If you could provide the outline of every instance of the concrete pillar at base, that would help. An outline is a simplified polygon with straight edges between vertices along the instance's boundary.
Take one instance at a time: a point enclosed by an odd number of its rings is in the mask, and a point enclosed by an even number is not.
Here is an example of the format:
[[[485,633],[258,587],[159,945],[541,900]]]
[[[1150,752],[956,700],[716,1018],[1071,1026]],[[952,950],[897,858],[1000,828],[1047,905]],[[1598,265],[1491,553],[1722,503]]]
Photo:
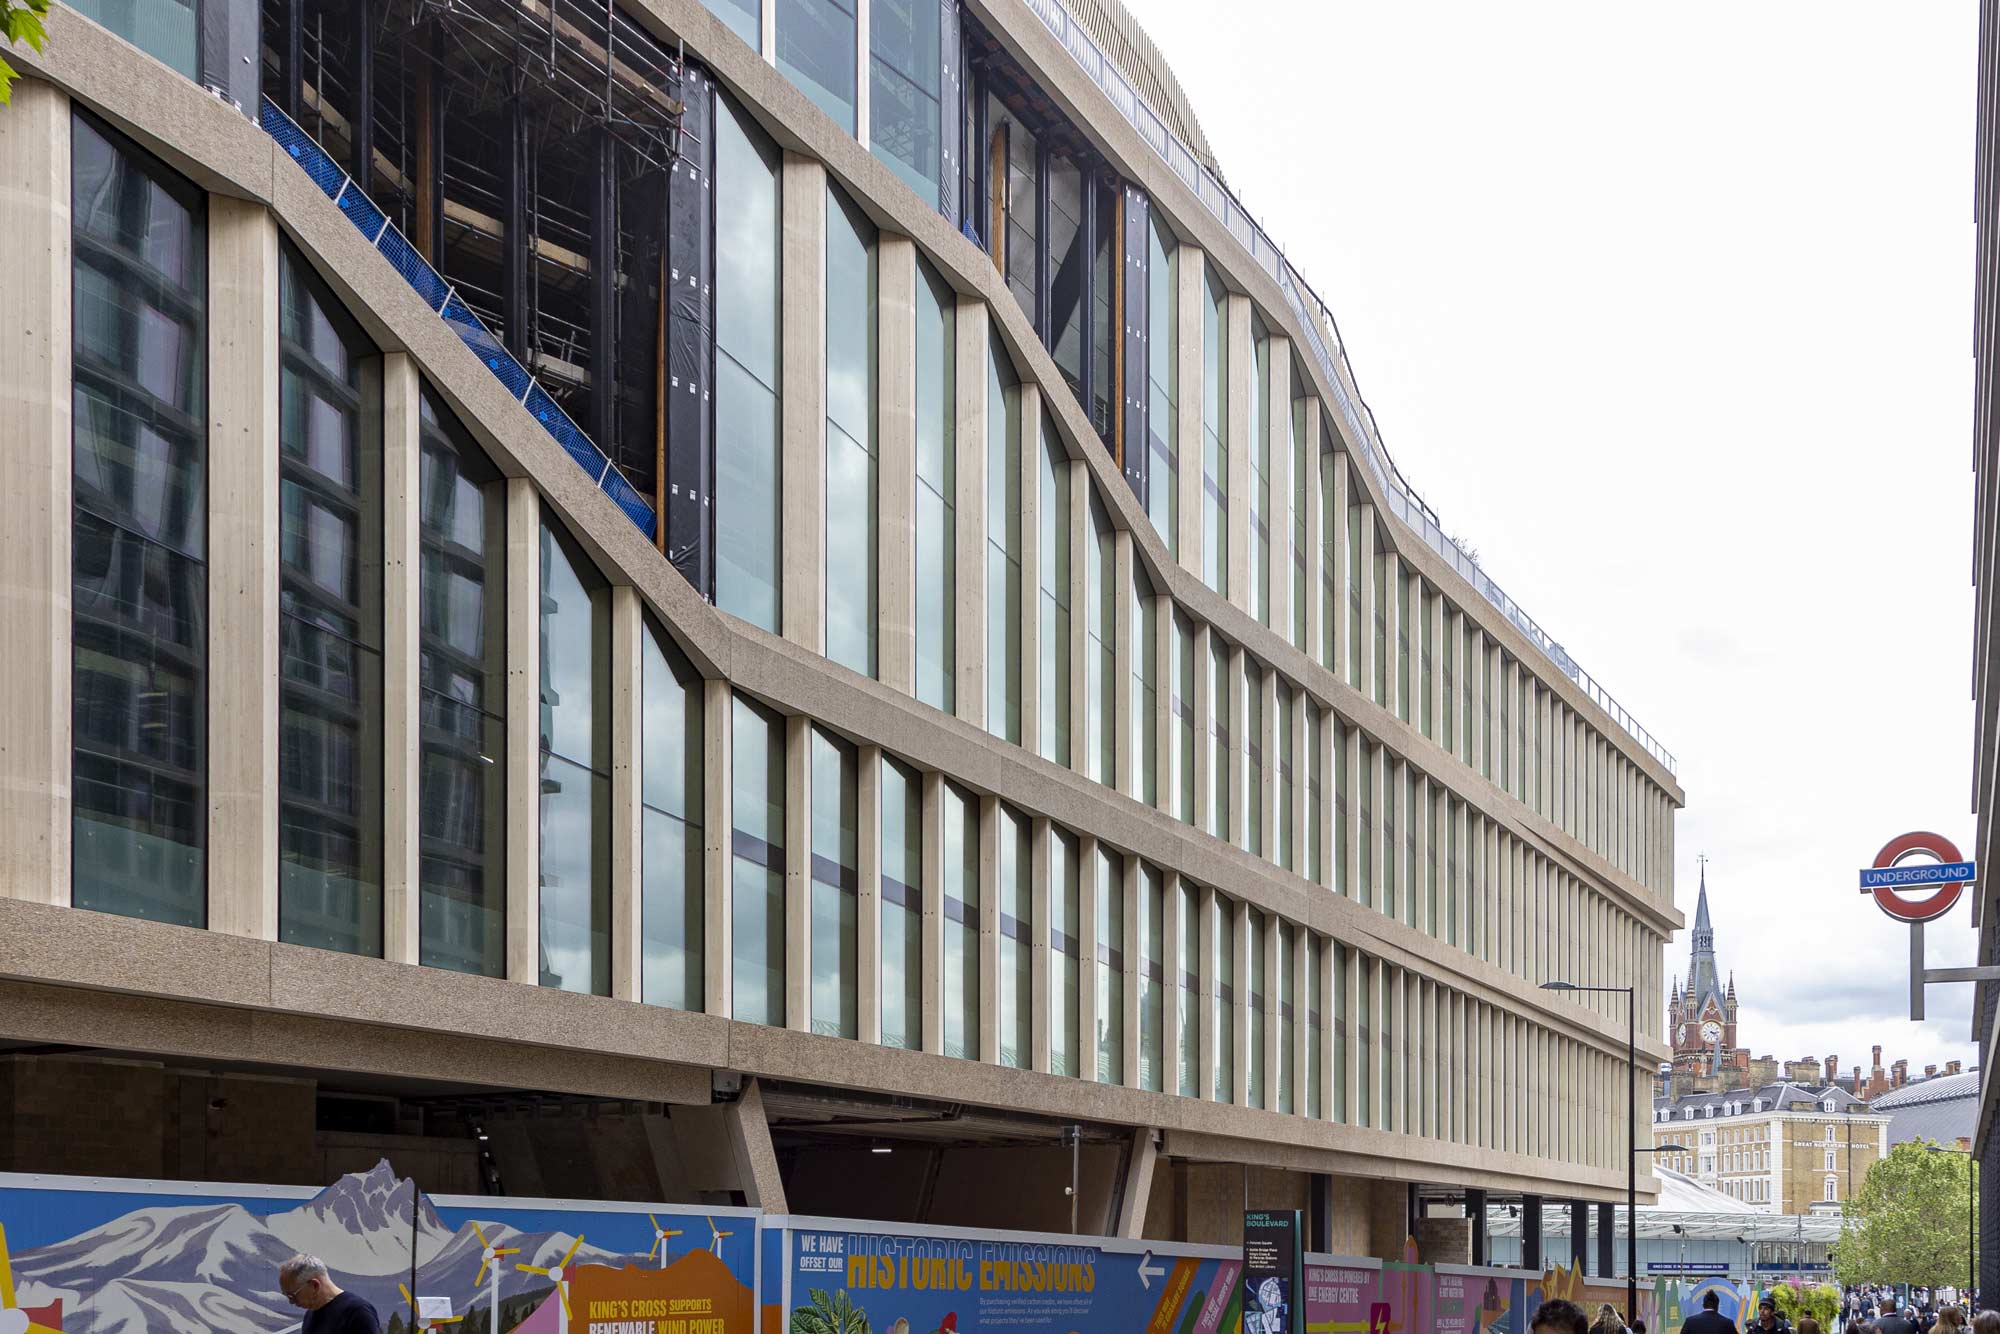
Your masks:
[[[1419,1220],[1417,1236],[1419,1264],[1472,1264],[1471,1253],[1472,1220],[1464,1217],[1426,1217]]]
[[[1126,1161],[1116,1223],[1116,1235],[1129,1240],[1143,1237],[1158,1156],[1156,1132],[1150,1127],[1143,1127],[1133,1132],[1130,1152]]]
[[[1542,1270],[1544,1262],[1542,1243],[1543,1239],[1542,1198],[1538,1195],[1523,1195],[1521,1202],[1522,1267],[1537,1272]]]
[[[1466,1193],[1466,1210],[1470,1233],[1470,1265],[1485,1265],[1489,1262],[1490,1251],[1486,1215],[1487,1199],[1485,1190],[1469,1189]]]
[[[1617,1215],[1617,1206],[1608,1202],[1596,1205],[1598,1216],[1597,1253],[1597,1274],[1603,1278],[1618,1274],[1620,1261],[1616,1253]]]
[[[70,903],[71,827],[71,515],[72,511],[70,113],[67,97],[47,83],[23,77],[13,84],[11,104],[0,115],[0,233],[8,238],[8,257],[0,271],[0,403],[0,533],[0,625],[0,680],[6,681],[10,706],[0,712],[0,895],[63,905]]]
[[[1405,1183],[1389,1181],[1372,1181],[1367,1183],[1368,1213],[1368,1250],[1364,1253],[1387,1262],[1403,1262],[1409,1232],[1409,1213],[1408,1192]]]

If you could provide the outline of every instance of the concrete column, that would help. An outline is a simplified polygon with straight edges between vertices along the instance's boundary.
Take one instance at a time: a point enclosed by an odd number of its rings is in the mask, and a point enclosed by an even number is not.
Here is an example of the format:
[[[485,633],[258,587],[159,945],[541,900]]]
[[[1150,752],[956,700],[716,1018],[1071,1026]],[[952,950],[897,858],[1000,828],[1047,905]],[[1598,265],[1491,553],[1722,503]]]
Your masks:
[[[858,845],[857,854],[857,1025],[859,1040],[878,1045],[881,1040],[881,773],[883,756],[880,746],[861,746],[858,751],[857,800]]]
[[[1173,682],[1175,671],[1174,603],[1170,597],[1155,597],[1154,635],[1156,674],[1154,715],[1144,723],[1154,729],[1156,766],[1156,808],[1170,814],[1178,814],[1180,775],[1175,763],[1175,733],[1178,723],[1173,704]]]
[[[1152,1182],[1158,1161],[1157,1137],[1153,1127],[1136,1128],[1132,1134],[1116,1225],[1116,1235],[1131,1241],[1143,1238]]]
[[[1311,946],[1312,933],[1304,927],[1295,927],[1292,932],[1291,948],[1286,963],[1293,996],[1292,1038],[1286,1053],[1292,1072],[1293,1111],[1297,1114],[1304,1115],[1315,1091],[1308,1087],[1312,1041],[1310,1036],[1313,986]],[[1320,1104],[1323,1110],[1326,1105],[1323,1099]]]
[[[1308,728],[1304,744],[1297,753],[1303,758],[1309,746],[1316,755],[1320,776],[1318,850],[1324,885],[1344,884],[1344,870],[1335,867],[1337,805],[1339,798],[1335,781],[1336,770],[1335,756],[1337,721],[1323,710],[1319,715],[1319,726]],[[1310,837],[1309,826],[1302,826],[1302,836]],[[1311,711],[1302,707],[1300,713],[1302,718],[1308,717]],[[1311,799],[1307,784],[1300,784],[1301,789]]]
[[[956,420],[955,520],[957,577],[955,633],[956,703],[959,719],[978,726],[985,723],[986,668],[985,581],[987,539],[985,485],[991,323],[983,303],[974,298],[960,298],[955,312]],[[931,911],[927,889],[926,912]]]
[[[1390,755],[1385,747],[1377,746],[1370,751],[1363,780],[1369,784],[1371,811],[1370,882],[1374,888],[1374,907],[1380,910],[1386,908],[1392,892],[1387,873],[1387,855],[1393,833],[1387,810],[1387,790],[1389,778]]]
[[[760,1080],[747,1080],[737,1102],[727,1105],[727,1121],[730,1128],[730,1148],[747,1204],[774,1214],[787,1212],[785,1192],[763,1104]]]
[[[702,798],[704,855],[703,914],[703,1002],[706,1013],[729,1018],[733,1011],[732,763],[733,697],[728,681],[710,679],[703,683],[703,738],[705,782]]]
[[[1467,660],[1461,667],[1464,672],[1469,673],[1473,688],[1466,725],[1471,729],[1470,765],[1477,774],[1488,774],[1487,730],[1484,724],[1488,705],[1488,675],[1486,669],[1486,643],[1484,634],[1475,627],[1470,636],[1470,648]]]
[[[907,237],[884,231],[878,237],[878,545],[879,631],[878,670],[883,684],[907,695],[915,691],[915,610],[916,447],[915,442],[916,353],[914,315],[917,274],[914,243]]]
[[[1360,1072],[1367,1053],[1360,1039],[1358,1022],[1365,970],[1360,953],[1335,940],[1330,948],[1343,951],[1345,964],[1341,977],[1342,996],[1340,1002],[1341,1034],[1345,1041],[1345,1052],[1343,1078],[1348,1094],[1344,1120],[1351,1125],[1362,1125],[1360,1093]]]
[[[1164,981],[1161,1026],[1162,1092],[1171,1095],[1179,1094],[1179,1057],[1181,1034],[1179,1000],[1184,981],[1181,960],[1180,944],[1184,931],[1195,929],[1195,923],[1184,922],[1181,908],[1180,879],[1177,873],[1167,869],[1163,876],[1163,901],[1162,928]]]
[[[788,152],[783,157],[781,200],[782,225],[781,372],[781,624],[784,638],[816,653],[824,653],[825,365],[825,280],[826,184],[824,167],[816,159]]]
[[[1000,1058],[999,1003],[1000,957],[999,867],[1000,805],[997,797],[979,797],[979,989],[978,1046],[981,1062],[998,1065]]]
[[[1232,293],[1226,299],[1226,412],[1224,420],[1227,437],[1228,552],[1226,562],[1230,603],[1249,614],[1252,607],[1251,588],[1254,576],[1251,558],[1251,454],[1255,444],[1250,437],[1249,413],[1255,370],[1251,325],[1252,305],[1249,298]]]
[[[1408,712],[1409,699],[1405,687],[1406,661],[1405,640],[1407,629],[1402,622],[1400,600],[1403,576],[1403,569],[1400,558],[1391,547],[1385,550],[1387,571],[1383,587],[1384,606],[1380,609],[1385,625],[1383,652],[1386,658],[1386,689],[1381,703],[1390,713],[1400,718]]]
[[[1098,1078],[1096,1034],[1098,1021],[1095,973],[1097,965],[1099,895],[1107,891],[1099,883],[1097,863],[1097,840],[1085,834],[1077,839],[1080,895],[1078,918],[1079,981],[1077,1022],[1079,1039],[1077,1078],[1094,1083]]]
[[[1374,1127],[1382,1128],[1385,1124],[1384,1112],[1392,1106],[1385,1082],[1383,1032],[1391,1017],[1384,973],[1386,968],[1379,959],[1369,958],[1364,968],[1363,985],[1368,988],[1370,1014],[1373,1029],[1362,1057],[1368,1062],[1369,1109]]]
[[[1293,560],[1293,515],[1295,508],[1291,400],[1291,344],[1288,338],[1273,334],[1267,339],[1267,367],[1268,407],[1266,422],[1271,441],[1269,479],[1271,498],[1268,519],[1270,533],[1271,591],[1270,623],[1283,640],[1294,642],[1294,599],[1303,593],[1302,577]]]
[[[1344,997],[1337,997],[1335,991],[1335,953],[1342,948],[1337,940],[1325,939],[1315,961],[1308,952],[1309,965],[1317,969],[1321,1002],[1321,1023],[1319,1046],[1318,1098],[1323,1117],[1328,1120],[1336,1120],[1334,1091],[1335,1087],[1336,1017],[1345,1013]],[[1310,944],[1310,933],[1301,931],[1301,940]],[[1307,1067],[1301,1064],[1299,1077],[1304,1078]],[[1309,996],[1309,991],[1302,990],[1302,996]]]
[[[1385,1100],[1393,1109],[1393,1123],[1398,1133],[1411,1134],[1410,1081],[1412,1018],[1408,1001],[1409,974],[1398,968],[1393,973],[1384,965],[1384,1014],[1393,1014],[1393,1020],[1387,1027],[1390,1037],[1389,1050],[1397,1068],[1385,1091]]]
[[[1362,743],[1360,729],[1344,725],[1338,745],[1344,746],[1346,783],[1345,791],[1337,791],[1336,800],[1344,804],[1347,833],[1343,872],[1347,895],[1358,902],[1361,871],[1360,851],[1361,799],[1363,784],[1370,781],[1368,772],[1363,768],[1366,751]]]
[[[1447,624],[1445,599],[1439,595],[1430,598],[1427,609],[1427,622],[1432,642],[1430,659],[1431,668],[1428,692],[1430,704],[1431,722],[1425,733],[1435,741],[1443,737],[1445,674],[1443,670],[1443,657]]]
[[[72,241],[69,101],[59,89],[32,77],[13,82],[11,103],[0,115],[0,233],[8,238],[9,256],[0,271],[0,403],[0,534],[0,625],[0,680],[6,681],[10,707],[0,710],[0,895],[66,906],[71,902],[73,721],[72,680]],[[275,749],[269,770],[271,823],[275,829]],[[217,757],[210,751],[211,798],[221,788]],[[222,677],[210,632],[211,691]],[[210,532],[211,577],[222,535]],[[211,839],[209,883],[218,880]],[[211,342],[219,326],[211,309]],[[275,841],[268,860],[275,878]]]
[[[1250,954],[1250,929],[1251,911],[1246,901],[1236,900],[1230,905],[1235,924],[1233,942],[1235,1003],[1232,1009],[1232,1049],[1234,1056],[1232,1067],[1232,1103],[1238,1107],[1248,1106],[1248,1072],[1251,1061],[1249,1040],[1252,1000]]]
[[[1306,387],[1304,460],[1308,471],[1304,478],[1293,478],[1296,493],[1305,507],[1305,569],[1294,595],[1305,599],[1306,641],[1303,647],[1308,657],[1338,674],[1338,665],[1326,653],[1325,597],[1322,585],[1328,574],[1322,548],[1332,530],[1329,525],[1332,516],[1326,514],[1320,468],[1328,463],[1319,448],[1321,402],[1308,381]]]
[[[1377,534],[1374,522],[1374,508],[1370,503],[1359,506],[1358,520],[1361,526],[1359,567],[1355,572],[1361,595],[1361,623],[1358,630],[1361,643],[1361,680],[1355,684],[1362,695],[1388,707],[1388,700],[1375,698],[1375,686],[1377,669],[1374,627],[1376,612],[1376,582],[1374,576]]]
[[[1264,670],[1256,686],[1261,698],[1261,724],[1255,739],[1261,755],[1261,793],[1259,819],[1262,832],[1262,855],[1274,864],[1280,860],[1278,845],[1279,826],[1277,818],[1279,791],[1278,687],[1276,670]],[[1250,684],[1246,670],[1246,728],[1247,724],[1247,694]],[[1246,736],[1245,763],[1250,763]]]
[[[1140,1088],[1142,1047],[1141,1034],[1140,979],[1142,970],[1141,901],[1143,891],[1140,858],[1127,856],[1121,859],[1122,871],[1119,885],[1113,889],[1123,897],[1123,929],[1121,942],[1123,987],[1121,1019],[1123,1030],[1121,1083],[1128,1088]]]
[[[407,353],[389,353],[382,358],[382,444],[384,464],[383,544],[384,554],[383,753],[385,757],[383,855],[384,958],[412,965],[420,961],[420,701],[419,697],[421,564],[419,374]],[[614,949],[621,938],[614,928]]]
[[[506,595],[507,671],[506,785],[507,977],[516,983],[539,985],[540,718],[540,550],[542,521],[539,496],[532,481],[524,477],[507,480],[507,542]],[[713,977],[715,956],[711,955],[709,973]]]
[[[1184,243],[1176,252],[1179,345],[1177,423],[1179,463],[1179,528],[1178,555],[1181,566],[1199,581],[1203,570],[1202,526],[1204,437],[1203,416],[1204,378],[1202,324],[1205,300],[1204,253]]]
[[[785,994],[783,1011],[785,1027],[798,1032],[811,1031],[811,917],[812,807],[811,720],[798,715],[784,718],[785,799],[784,826],[785,853],[784,960]]]
[[[1033,999],[1031,1010],[1031,1069],[1041,1073],[1051,1073],[1053,1036],[1051,1023],[1052,969],[1052,918],[1051,865],[1053,833],[1050,820],[1036,816],[1031,823],[1031,856],[1030,883],[1032,920],[1029,925],[1031,944],[1031,979]]]
[[[1137,800],[1144,800],[1136,769],[1138,739],[1152,720],[1134,716],[1134,683],[1140,676],[1142,646],[1137,643],[1140,626],[1133,594],[1134,543],[1130,530],[1114,528],[1112,568],[1109,573],[1112,586],[1105,591],[1115,609],[1112,678],[1112,717],[1104,723],[1112,728],[1114,773],[1107,777],[1107,785]],[[1160,675],[1155,658],[1154,686],[1157,699]]]
[[[925,772],[922,777],[922,950],[922,1049],[929,1054],[943,1055],[943,1016],[944,892],[943,845],[944,778],[937,772]]]
[[[610,942],[613,998],[631,1001],[642,1000],[643,976],[642,902],[643,848],[641,804],[643,751],[643,619],[638,589],[629,585],[611,586],[610,740],[611,760],[611,909]]]
[[[209,205],[209,460],[208,757],[210,785],[208,845],[208,924],[211,930],[263,940],[277,939],[279,834],[279,480],[274,446],[279,434],[279,234],[274,217],[259,203],[214,195]],[[68,641],[66,624],[60,652],[67,672]],[[385,674],[385,688],[408,683]],[[67,754],[58,772],[70,771]],[[0,119],[18,116],[18,105]]]

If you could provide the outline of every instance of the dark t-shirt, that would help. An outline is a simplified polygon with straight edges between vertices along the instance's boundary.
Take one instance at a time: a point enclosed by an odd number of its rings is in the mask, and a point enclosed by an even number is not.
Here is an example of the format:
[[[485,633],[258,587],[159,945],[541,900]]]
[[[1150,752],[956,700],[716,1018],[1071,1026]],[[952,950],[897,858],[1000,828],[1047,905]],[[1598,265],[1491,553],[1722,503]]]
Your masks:
[[[381,1334],[379,1316],[371,1305],[353,1293],[343,1291],[321,1307],[306,1314],[300,1334]]]

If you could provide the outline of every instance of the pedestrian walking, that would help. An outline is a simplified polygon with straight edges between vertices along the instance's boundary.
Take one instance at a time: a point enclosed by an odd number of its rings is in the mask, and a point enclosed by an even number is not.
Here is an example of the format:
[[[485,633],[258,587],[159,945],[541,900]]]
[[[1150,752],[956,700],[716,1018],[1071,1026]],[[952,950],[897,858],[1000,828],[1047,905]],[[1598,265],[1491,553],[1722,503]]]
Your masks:
[[[1589,1320],[1582,1308],[1575,1303],[1560,1298],[1542,1303],[1537,1309],[1530,1324],[1531,1334],[1590,1334]]]
[[[1898,1312],[1893,1306],[1874,1323],[1878,1334],[1919,1334],[1915,1306],[1907,1306]]]
[[[1625,1334],[1625,1325],[1615,1308],[1607,1302],[1597,1307],[1596,1318],[1590,1329],[1590,1334]]]
[[[1790,1323],[1777,1312],[1773,1297],[1767,1296],[1760,1300],[1756,1320],[1751,1328],[1759,1334],[1792,1334]]]
[[[1687,1318],[1682,1327],[1682,1334],[1738,1334],[1735,1323],[1719,1314],[1719,1294],[1711,1288],[1702,1295],[1702,1310]],[[1993,1333],[2000,1334],[2000,1329]]]
[[[381,1334],[379,1315],[370,1304],[355,1294],[344,1291],[332,1279],[324,1262],[315,1256],[300,1253],[285,1261],[279,1268],[279,1290],[289,1303],[305,1312],[300,1334]]]

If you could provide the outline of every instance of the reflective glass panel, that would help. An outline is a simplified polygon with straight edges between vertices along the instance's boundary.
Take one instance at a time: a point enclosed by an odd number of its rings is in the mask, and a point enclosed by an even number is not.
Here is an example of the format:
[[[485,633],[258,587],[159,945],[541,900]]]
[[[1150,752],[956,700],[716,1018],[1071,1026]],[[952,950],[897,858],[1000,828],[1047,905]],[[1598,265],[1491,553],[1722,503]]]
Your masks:
[[[778,297],[780,270],[779,155],[728,98],[718,96],[716,117],[715,242],[716,293],[715,416],[717,477],[715,502],[716,606],[774,633],[779,629],[780,478]]]
[[[641,996],[646,1003],[698,1011],[704,1008],[705,861],[704,857],[705,683],[664,630],[648,616],[642,642],[642,738],[640,770],[643,834],[641,902],[642,960]]]

